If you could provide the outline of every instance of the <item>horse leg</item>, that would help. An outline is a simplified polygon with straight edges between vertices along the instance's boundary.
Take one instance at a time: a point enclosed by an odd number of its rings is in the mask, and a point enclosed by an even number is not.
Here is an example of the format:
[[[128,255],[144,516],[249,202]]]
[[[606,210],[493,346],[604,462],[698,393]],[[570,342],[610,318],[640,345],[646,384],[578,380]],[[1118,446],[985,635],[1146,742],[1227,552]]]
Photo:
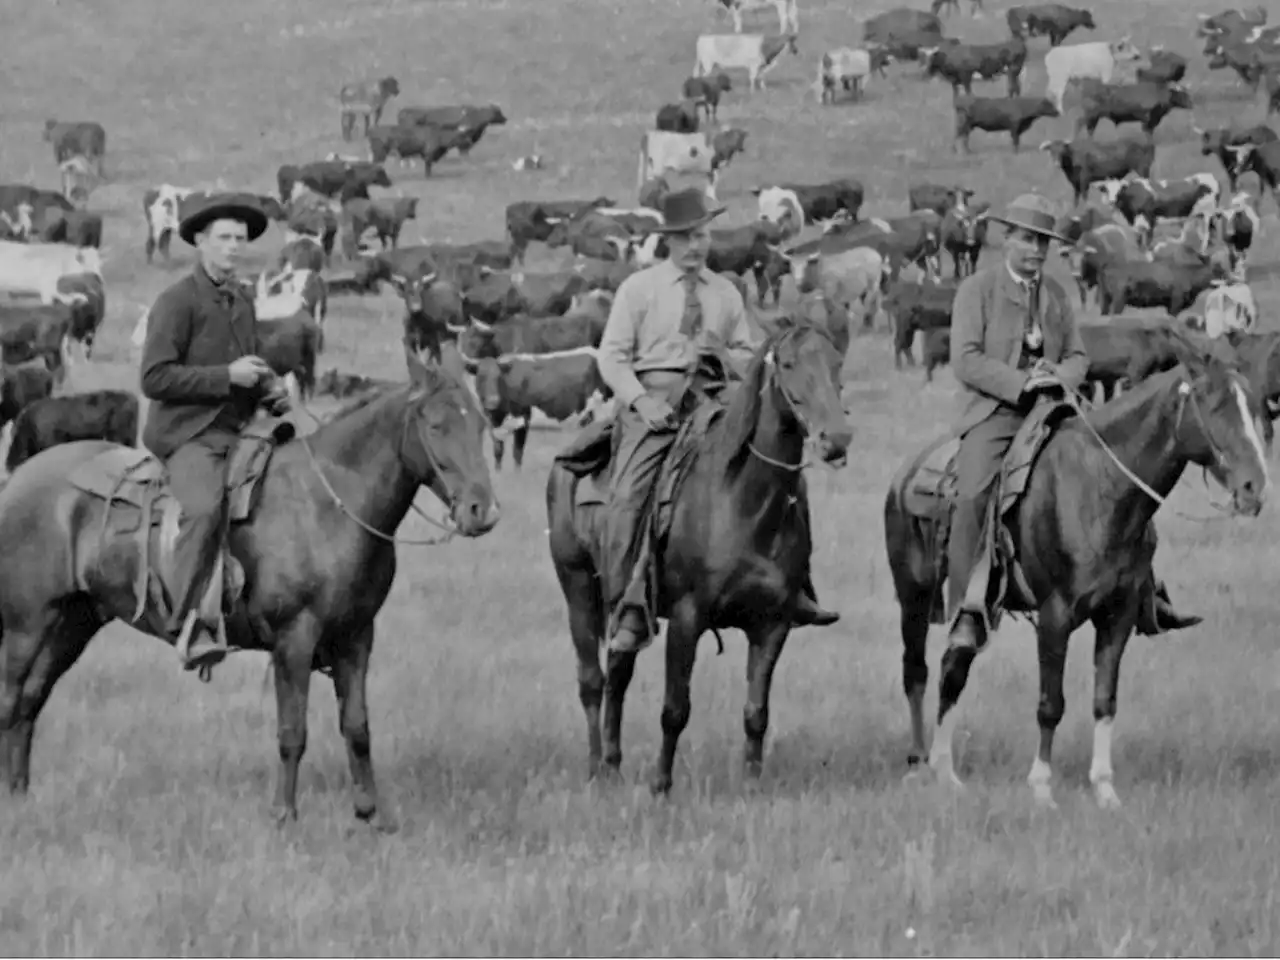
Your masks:
[[[1117,809],[1122,805],[1113,785],[1113,771],[1111,757],[1113,726],[1116,713],[1120,663],[1138,616],[1136,604],[1131,603],[1117,614],[1095,616],[1093,620],[1096,632],[1094,659],[1095,671],[1093,752],[1089,775],[1097,803],[1102,809]]]
[[[87,603],[73,602],[60,611],[48,611],[41,622],[25,630],[5,630],[0,656],[0,771],[7,772],[10,792],[26,793],[29,787],[31,754],[36,721],[56,683],[77,659],[102,625]]]
[[[600,665],[599,649],[605,630],[600,593],[593,571],[589,569],[572,569],[562,575],[562,588],[568,602],[570,634],[578,660],[578,690],[586,721],[588,737],[588,779],[594,778],[602,772],[601,707],[606,686],[605,675]],[[617,742],[614,767],[621,763],[620,746]],[[617,708],[620,716],[621,702]]]
[[[368,668],[374,637],[374,628],[372,623],[348,639],[334,660],[332,668],[332,679],[338,706],[340,729],[346,745],[354,798],[355,816],[361,820],[370,823],[381,832],[395,832],[396,824],[384,814],[379,816],[379,802],[371,756],[371,737],[368,718],[366,685]]]
[[[316,643],[317,624],[309,613],[304,613],[287,628],[279,632],[273,654],[274,675],[277,701],[278,747],[280,763],[273,809],[276,820],[280,823],[297,818],[297,781],[299,765],[305,752],[307,735],[307,711],[310,678]]]
[[[604,770],[615,772],[619,770],[622,761],[621,730],[625,696],[633,676],[637,652],[617,652],[609,651],[607,655],[607,662],[605,683],[604,724]],[[596,639],[595,643],[597,650],[600,642]]]
[[[774,671],[789,634],[790,626],[788,622],[783,621],[748,630],[747,699],[744,709],[744,730],[746,738],[743,761],[744,777],[757,780],[761,775],[764,743],[769,721],[769,704]]]
[[[924,701],[929,675],[927,663],[927,642],[930,623],[928,614],[929,598],[927,594],[900,598],[900,623],[903,646],[902,663],[904,692],[908,701],[911,729],[912,744],[907,760],[909,771],[914,770],[928,756],[925,740]]]
[[[524,452],[530,427],[531,411],[524,415],[522,425],[513,430],[513,461],[515,469],[519,470],[522,466]]]
[[[1052,775],[1052,752],[1055,733],[1065,711],[1063,682],[1070,629],[1064,604],[1052,599],[1041,607],[1037,629],[1040,692],[1037,713],[1039,736],[1037,754],[1027,778],[1036,803],[1048,808],[1056,808],[1050,783]]]
[[[672,772],[679,738],[687,725],[691,711],[690,696],[691,679],[696,659],[696,648],[700,633],[699,614],[694,596],[686,595],[672,606],[666,636],[665,694],[661,718],[663,737],[658,763],[651,780],[651,793],[667,795],[672,785]]]

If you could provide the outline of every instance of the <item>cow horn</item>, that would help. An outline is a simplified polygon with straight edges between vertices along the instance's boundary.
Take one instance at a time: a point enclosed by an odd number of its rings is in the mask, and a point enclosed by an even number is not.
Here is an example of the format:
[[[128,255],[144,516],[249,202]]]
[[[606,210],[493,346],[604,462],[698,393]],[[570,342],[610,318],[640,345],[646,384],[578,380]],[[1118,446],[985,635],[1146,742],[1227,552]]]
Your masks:
[[[493,326],[477,319],[471,316],[470,320],[470,324],[480,331],[486,333],[493,333]]]
[[[432,271],[431,273],[425,274],[419,277],[418,280],[419,285],[423,287],[427,287],[434,283],[437,276],[437,271]]]
[[[516,359],[515,357],[500,357],[497,358],[496,363],[500,370],[505,373],[510,370]]]

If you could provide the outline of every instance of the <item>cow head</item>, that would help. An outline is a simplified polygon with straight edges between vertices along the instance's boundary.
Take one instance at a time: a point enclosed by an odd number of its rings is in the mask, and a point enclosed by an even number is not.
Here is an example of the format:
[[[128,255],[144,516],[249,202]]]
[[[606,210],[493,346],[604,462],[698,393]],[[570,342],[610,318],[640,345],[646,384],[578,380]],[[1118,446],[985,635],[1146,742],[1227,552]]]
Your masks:
[[[758,188],[752,192],[758,197],[759,218],[783,227],[789,235],[793,235],[801,230],[806,222],[804,212],[794,191],[788,190],[779,187]]]
[[[1255,149],[1254,144],[1243,144],[1236,146],[1223,143],[1223,147],[1232,158],[1233,162],[1231,169],[1233,175],[1238,176],[1248,168],[1250,159]]]
[[[399,95],[401,89],[397,79],[393,76],[387,76],[378,81],[378,85],[379,93],[384,100]]]
[[[1142,59],[1142,54],[1132,42],[1128,34],[1120,39],[1109,44],[1109,49],[1115,62],[1134,62]]]
[[[1172,108],[1192,109],[1193,102],[1188,90],[1183,85],[1174,83],[1166,86],[1168,101]]]
[[[1071,145],[1069,142],[1062,140],[1047,140],[1042,143],[1039,148],[1041,151],[1048,152],[1057,162],[1062,163],[1064,159],[1070,155]]]

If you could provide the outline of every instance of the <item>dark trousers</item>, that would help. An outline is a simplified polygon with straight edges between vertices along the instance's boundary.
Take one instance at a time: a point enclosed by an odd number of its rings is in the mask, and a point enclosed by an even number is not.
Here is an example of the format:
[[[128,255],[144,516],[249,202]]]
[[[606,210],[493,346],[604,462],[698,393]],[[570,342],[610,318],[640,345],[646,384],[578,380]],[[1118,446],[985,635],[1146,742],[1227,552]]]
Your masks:
[[[181,506],[177,540],[175,544],[171,585],[175,600],[170,627],[175,634],[180,630],[189,611],[198,608],[209,586],[209,578],[222,545],[225,516],[225,486],[229,455],[237,436],[214,431],[200,436],[179,447],[166,461],[170,491]]]
[[[1023,420],[1022,416],[1012,411],[999,410],[962,435],[956,460],[957,494],[948,547],[948,615],[954,617],[963,603],[973,568],[983,546],[982,540],[991,493],[1000,472],[1004,458]]]

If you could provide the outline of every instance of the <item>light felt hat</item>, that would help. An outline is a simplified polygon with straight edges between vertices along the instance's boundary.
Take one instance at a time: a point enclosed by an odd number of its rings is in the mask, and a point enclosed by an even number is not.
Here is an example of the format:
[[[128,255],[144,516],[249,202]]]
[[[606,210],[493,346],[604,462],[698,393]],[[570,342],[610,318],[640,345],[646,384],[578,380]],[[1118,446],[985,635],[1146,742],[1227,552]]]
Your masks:
[[[1007,205],[1003,215],[988,214],[987,219],[996,221],[1008,227],[1027,230],[1063,243],[1070,242],[1056,230],[1057,218],[1053,204],[1043,196],[1033,193],[1027,193],[1017,197]]]

